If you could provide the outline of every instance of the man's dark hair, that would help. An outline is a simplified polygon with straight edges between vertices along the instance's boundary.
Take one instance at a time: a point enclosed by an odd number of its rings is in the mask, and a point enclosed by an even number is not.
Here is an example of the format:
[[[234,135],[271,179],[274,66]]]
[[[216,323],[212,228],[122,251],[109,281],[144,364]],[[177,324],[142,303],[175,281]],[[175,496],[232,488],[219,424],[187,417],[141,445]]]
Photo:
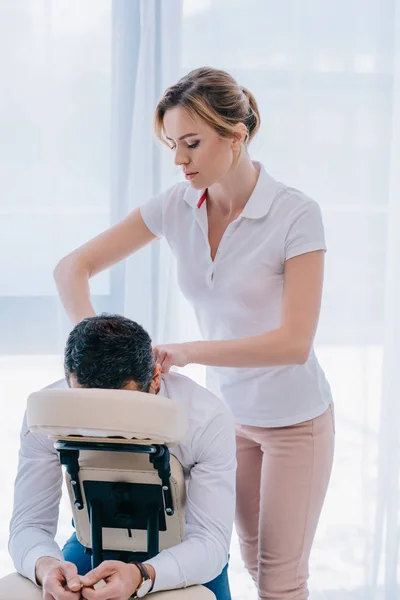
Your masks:
[[[154,359],[152,349],[151,339],[147,332],[137,323],[120,315],[113,315],[103,314],[98,316],[87,318],[76,325],[69,335],[65,350],[64,364],[65,374],[68,382],[70,375],[74,375],[81,386],[87,388],[121,389],[131,380],[135,380],[139,391],[149,392],[154,370]]]

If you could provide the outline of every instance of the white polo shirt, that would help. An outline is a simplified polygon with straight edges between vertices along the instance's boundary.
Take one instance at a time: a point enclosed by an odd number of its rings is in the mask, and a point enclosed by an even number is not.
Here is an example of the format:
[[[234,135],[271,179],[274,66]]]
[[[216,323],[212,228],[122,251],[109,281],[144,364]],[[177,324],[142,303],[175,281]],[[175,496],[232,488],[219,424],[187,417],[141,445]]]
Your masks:
[[[301,192],[273,179],[258,162],[253,164],[261,171],[256,186],[243,211],[228,227],[221,241],[214,262],[210,254],[206,202],[202,201],[203,193],[192,188],[189,182],[179,183],[141,206],[141,215],[148,228],[157,236],[166,238],[177,260],[179,284],[183,293],[193,307],[203,336],[205,340],[220,340],[239,339],[280,328],[285,261],[298,255],[317,250],[326,250],[324,231],[319,205]],[[213,392],[222,397],[231,408],[237,423],[257,426],[274,427],[291,425],[319,416],[325,411],[332,400],[330,387],[312,349],[306,364],[255,368],[208,367],[207,372],[207,385]]]

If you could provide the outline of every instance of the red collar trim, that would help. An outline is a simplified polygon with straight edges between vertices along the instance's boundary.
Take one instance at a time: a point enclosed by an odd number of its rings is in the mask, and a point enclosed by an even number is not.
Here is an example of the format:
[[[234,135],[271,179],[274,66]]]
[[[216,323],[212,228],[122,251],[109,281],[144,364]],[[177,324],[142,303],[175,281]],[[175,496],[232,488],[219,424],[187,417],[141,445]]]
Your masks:
[[[197,207],[199,210],[206,199],[207,197],[207,188],[203,193],[199,200],[197,204]]]

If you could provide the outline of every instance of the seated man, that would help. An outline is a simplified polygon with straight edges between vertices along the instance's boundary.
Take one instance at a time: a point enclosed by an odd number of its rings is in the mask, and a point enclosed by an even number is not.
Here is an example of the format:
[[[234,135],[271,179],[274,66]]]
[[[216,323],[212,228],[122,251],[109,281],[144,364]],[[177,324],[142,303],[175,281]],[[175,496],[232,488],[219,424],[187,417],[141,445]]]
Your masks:
[[[206,584],[220,600],[230,600],[230,595],[226,569],[235,506],[235,445],[233,420],[221,401],[205,389],[188,378],[173,372],[163,375],[154,361],[150,337],[141,326],[125,317],[102,315],[82,320],[70,333],[65,350],[65,375],[68,386],[75,387],[137,390],[174,399],[186,407],[189,425],[185,440],[170,450],[183,466],[187,483],[187,502],[184,541],[147,561],[145,565],[153,581],[153,591],[182,588],[194,584]],[[57,599],[84,598],[112,598],[117,596],[114,586],[122,586],[124,597],[119,591],[118,598],[128,598],[134,593],[142,580],[139,567],[115,559],[115,553],[105,553],[106,560],[92,572],[90,558],[73,533],[61,552],[55,541],[62,484],[62,470],[58,454],[50,439],[28,432],[25,417],[22,429],[18,471],[15,485],[14,508],[10,528],[9,550],[18,572],[44,588],[44,597]],[[90,589],[100,579],[105,580],[110,592]]]

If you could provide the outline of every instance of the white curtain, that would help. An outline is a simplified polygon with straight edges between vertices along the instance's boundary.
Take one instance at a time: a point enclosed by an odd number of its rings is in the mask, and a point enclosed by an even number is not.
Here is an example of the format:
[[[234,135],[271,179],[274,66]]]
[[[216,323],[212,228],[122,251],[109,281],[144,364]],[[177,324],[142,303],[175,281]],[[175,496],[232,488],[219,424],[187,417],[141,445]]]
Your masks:
[[[303,190],[320,202],[324,213],[328,245],[324,300],[316,350],[334,390],[337,419],[337,448],[334,472],[312,555],[311,574],[311,600],[396,600],[399,596],[399,426],[400,264],[400,0],[339,0],[333,4],[312,0],[141,0],[34,0],[0,0],[0,68],[3,84],[0,100],[0,383],[4,399],[0,404],[0,420],[5,426],[0,463],[4,486],[0,503],[0,576],[12,569],[6,547],[21,418],[27,394],[62,374],[62,348],[69,326],[58,303],[51,272],[59,257],[105,228],[179,177],[168,153],[152,137],[152,113],[162,91],[190,69],[204,64],[225,68],[256,95],[264,124],[250,151],[272,175]],[[96,310],[121,311],[147,326],[155,342],[197,338],[199,334],[192,314],[177,289],[174,263],[163,241],[94,279],[91,286]],[[230,574],[234,600],[254,600],[257,596],[240,560],[237,539],[233,539]],[[62,543],[71,531],[66,500],[62,507],[58,540]],[[202,367],[186,370],[199,381],[204,381]]]
[[[113,179],[115,183],[114,200],[121,216],[140,205],[174,181],[174,171],[166,160],[166,154],[152,136],[154,109],[163,90],[179,77],[181,14],[181,0],[171,0],[167,3],[156,0],[114,0],[113,7],[114,93],[113,117],[118,126],[114,127],[113,154],[118,160],[113,161]],[[176,328],[177,319],[173,307],[169,310],[170,285],[173,278],[174,264],[163,242],[157,242],[127,260],[121,280],[124,314],[138,321],[150,332],[155,343],[165,340]]]
[[[376,595],[380,566],[384,571],[385,600],[397,597],[399,589],[398,565],[399,560],[400,524],[399,514],[400,506],[399,483],[400,459],[400,413],[398,376],[400,365],[400,238],[399,234],[400,226],[400,4],[398,1],[395,8],[392,98],[393,113],[390,143],[387,246],[385,304],[384,339],[382,381],[382,398],[381,398],[379,447],[376,512],[374,534],[374,548],[371,575],[371,589]]]

